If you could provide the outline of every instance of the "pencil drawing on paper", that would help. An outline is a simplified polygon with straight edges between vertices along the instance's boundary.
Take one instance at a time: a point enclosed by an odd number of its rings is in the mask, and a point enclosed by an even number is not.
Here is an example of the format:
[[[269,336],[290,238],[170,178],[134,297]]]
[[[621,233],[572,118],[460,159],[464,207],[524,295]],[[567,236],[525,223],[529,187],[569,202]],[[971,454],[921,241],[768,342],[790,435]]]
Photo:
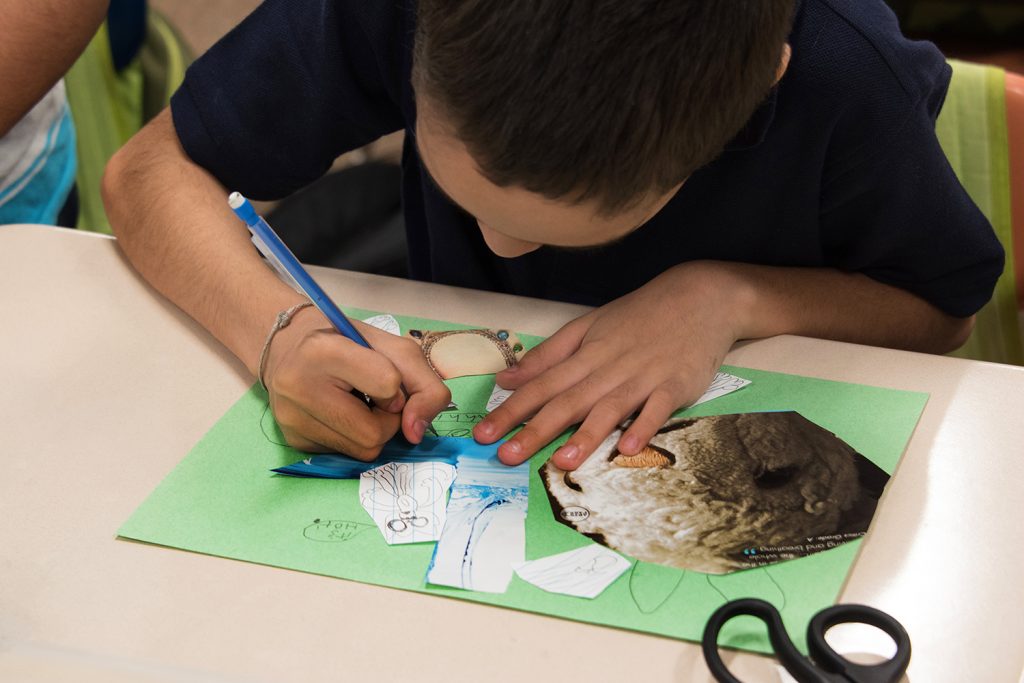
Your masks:
[[[634,455],[622,454],[614,447],[622,432],[616,430],[578,470],[565,473],[547,462],[540,472],[557,520],[613,549],[643,561],[709,573],[721,574],[812,554],[862,536],[867,530],[888,475],[840,439],[794,412],[738,414],[673,420],[660,430],[648,447]]]
[[[708,400],[722,396],[743,388],[751,383],[750,381],[730,374],[719,371],[716,374],[711,384],[701,397],[695,402],[695,406]]]
[[[348,520],[317,519],[303,529],[303,536],[309,540],[321,542],[344,542],[350,540],[366,530],[372,528],[372,525]]]
[[[360,502],[374,520],[389,544],[422,542],[438,539],[445,520],[445,496],[454,478],[455,468],[443,462],[425,461],[421,463],[390,462],[360,474]]]
[[[477,412],[442,412],[435,419],[432,424],[439,436],[458,437],[470,437],[474,426],[487,415]]]
[[[677,591],[689,572],[675,570],[669,567],[651,564],[636,560],[629,569],[628,587],[631,598],[638,611],[644,614],[652,614],[662,608]]]
[[[630,568],[630,562],[618,554],[598,544],[591,544],[584,547],[516,565],[515,571],[523,580],[549,592],[588,598],[594,598],[602,592],[624,572]]]

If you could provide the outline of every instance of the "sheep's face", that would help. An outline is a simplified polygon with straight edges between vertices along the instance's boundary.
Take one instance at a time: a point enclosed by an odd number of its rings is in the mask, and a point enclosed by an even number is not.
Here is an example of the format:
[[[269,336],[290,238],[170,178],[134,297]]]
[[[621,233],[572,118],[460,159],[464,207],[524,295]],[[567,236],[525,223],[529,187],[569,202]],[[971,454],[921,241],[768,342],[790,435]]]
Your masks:
[[[761,558],[751,558],[751,550],[807,545],[807,553],[823,549],[808,542],[816,537],[840,534],[847,538],[864,533],[887,476],[837,437],[794,412],[725,415],[672,421],[658,432],[648,448],[633,456],[622,455],[614,448],[622,432],[613,432],[578,470],[566,473],[547,462],[540,471],[557,519],[608,546],[641,560],[712,573],[723,573],[763,563]]]

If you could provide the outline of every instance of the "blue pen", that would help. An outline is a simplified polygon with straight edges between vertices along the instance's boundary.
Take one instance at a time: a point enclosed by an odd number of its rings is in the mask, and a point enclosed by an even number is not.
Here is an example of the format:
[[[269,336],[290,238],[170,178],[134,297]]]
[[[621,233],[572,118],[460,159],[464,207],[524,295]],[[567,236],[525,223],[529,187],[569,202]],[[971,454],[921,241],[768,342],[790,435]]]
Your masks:
[[[307,296],[340,334],[365,348],[372,348],[351,322],[308,273],[290,250],[262,217],[258,215],[251,203],[241,193],[233,192],[228,197],[229,205],[235,213],[246,225],[252,236],[252,242],[267,260],[295,289]]]
[[[232,192],[228,199],[229,206],[245,224],[251,233],[252,242],[274,269],[294,288],[308,298],[342,336],[368,349],[373,349],[345,315],[308,273],[290,250],[264,219],[259,216],[249,201],[238,192]],[[372,408],[372,399],[357,390],[352,391]],[[399,385],[404,397],[408,399],[408,392],[403,385]],[[436,431],[428,424],[428,430],[436,436]]]

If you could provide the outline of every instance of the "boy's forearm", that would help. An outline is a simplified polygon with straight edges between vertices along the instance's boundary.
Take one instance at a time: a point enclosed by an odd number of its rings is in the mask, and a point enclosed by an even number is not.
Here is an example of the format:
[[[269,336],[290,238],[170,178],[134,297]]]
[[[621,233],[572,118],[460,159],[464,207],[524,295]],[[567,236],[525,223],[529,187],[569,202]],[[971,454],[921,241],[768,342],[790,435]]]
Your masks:
[[[160,292],[190,315],[222,342],[254,373],[264,338],[277,313],[301,299],[298,294],[285,285],[263,264],[249,240],[248,232],[227,207],[225,189],[184,154],[173,128],[167,109],[126,144],[108,164],[103,180],[103,196],[106,209],[120,246],[135,269]]]
[[[955,318],[943,312],[926,301],[904,290],[878,282],[864,275],[823,268],[790,268],[719,262],[708,262],[712,276],[721,278],[721,286],[730,288],[740,313],[737,319],[737,338],[762,338],[782,334],[790,334],[931,353],[945,353],[960,347],[970,334],[975,318]]]
[[[89,42],[106,15],[109,0],[8,0],[0,3],[0,24],[4,34],[0,44],[0,86],[4,95],[0,98],[0,136],[5,135],[68,70]]]

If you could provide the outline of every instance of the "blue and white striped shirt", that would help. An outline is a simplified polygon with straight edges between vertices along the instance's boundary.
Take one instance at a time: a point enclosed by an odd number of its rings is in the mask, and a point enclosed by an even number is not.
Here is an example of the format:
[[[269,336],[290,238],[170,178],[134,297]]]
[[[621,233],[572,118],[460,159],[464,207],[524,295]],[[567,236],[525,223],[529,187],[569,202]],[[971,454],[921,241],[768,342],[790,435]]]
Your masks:
[[[0,141],[0,224],[21,223],[55,224],[59,212],[63,206],[74,183],[76,165],[75,134],[63,82],[58,82]]]

